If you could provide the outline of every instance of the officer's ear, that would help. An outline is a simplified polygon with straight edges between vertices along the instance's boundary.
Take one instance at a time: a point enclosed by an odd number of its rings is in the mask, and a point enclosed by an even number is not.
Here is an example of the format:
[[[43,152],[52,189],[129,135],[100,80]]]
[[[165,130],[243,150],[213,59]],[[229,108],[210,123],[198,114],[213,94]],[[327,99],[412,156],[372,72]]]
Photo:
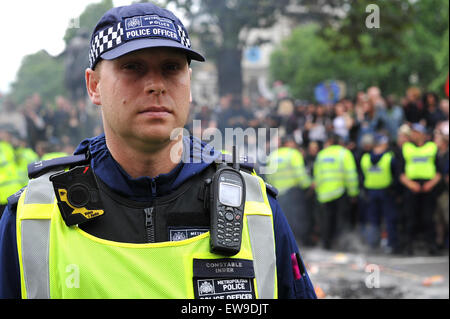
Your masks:
[[[93,104],[101,106],[101,98],[99,90],[100,70],[100,66],[98,63],[95,70],[89,69],[91,68],[86,69],[85,74],[86,83],[87,89],[88,94]]]
[[[190,98],[189,102],[192,103],[193,100],[192,95],[192,88],[190,88]],[[192,81],[192,68],[189,68],[190,81],[191,79]]]

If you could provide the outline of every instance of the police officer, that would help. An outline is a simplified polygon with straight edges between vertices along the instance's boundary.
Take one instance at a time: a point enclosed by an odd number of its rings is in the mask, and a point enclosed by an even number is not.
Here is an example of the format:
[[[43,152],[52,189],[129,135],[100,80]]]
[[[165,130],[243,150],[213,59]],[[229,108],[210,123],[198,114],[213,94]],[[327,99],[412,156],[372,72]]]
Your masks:
[[[171,12],[148,2],[110,9],[99,21],[92,35],[89,67],[86,71],[87,90],[91,101],[101,107],[105,134],[81,142],[73,156],[44,162],[32,167],[29,173],[33,178],[23,192],[10,197],[7,209],[0,223],[0,297],[47,298],[315,298],[315,294],[288,224],[275,198],[276,191],[268,187],[243,164],[241,172],[246,187],[242,234],[238,233],[241,219],[235,219],[223,224],[226,237],[241,236],[240,252],[232,256],[210,251],[210,207],[218,202],[209,202],[208,185],[224,161],[222,154],[192,137],[171,138],[172,133],[186,124],[191,100],[191,60],[204,61],[204,57],[192,49],[188,34],[181,21]],[[222,191],[223,201],[232,205],[243,197],[228,188]],[[65,188],[59,188],[54,180],[63,178]],[[81,221],[77,224],[68,223],[69,219]],[[72,182],[66,175],[81,183]]]
[[[31,148],[27,147],[27,143],[26,139],[19,137],[21,136],[16,136],[15,141],[15,163],[17,172],[17,176],[19,184],[20,184],[20,188],[26,186],[28,182],[28,165],[33,163],[39,160],[38,154]]]
[[[276,187],[279,193],[278,198],[280,205],[283,210],[294,233],[302,244],[310,244],[310,238],[312,227],[311,205],[307,197],[309,188],[311,185],[311,179],[306,171],[303,155],[300,151],[294,137],[288,134],[281,139],[281,147],[270,154],[267,168],[270,173],[266,175],[266,179],[272,186]]]
[[[423,239],[428,247],[429,254],[435,254],[437,250],[433,217],[436,206],[436,197],[433,190],[439,182],[441,178],[441,174],[438,170],[437,159],[437,154],[438,150],[436,144],[431,141],[427,141],[427,133],[425,127],[418,123],[412,124],[411,141],[404,143],[402,149],[402,156],[400,160],[400,181],[406,188],[404,202],[405,213],[408,214],[407,219],[407,242],[406,253],[412,255],[414,251],[413,246],[414,240],[417,240],[419,234],[423,233],[424,237]]]
[[[336,238],[340,234],[350,229],[350,212],[348,198],[349,196],[354,201],[359,192],[359,188],[358,175],[355,160],[353,154],[339,143],[339,137],[331,133],[328,137],[323,150],[318,153],[314,166],[314,185],[318,202],[322,205],[321,232],[323,247],[326,249],[331,249]]]
[[[17,172],[17,168],[15,162],[15,158],[14,147],[11,142],[12,140],[12,134],[14,130],[11,126],[5,125],[0,128],[0,218],[7,204],[7,199],[9,195],[15,192],[20,189],[20,185]]]
[[[396,165],[393,153],[389,149],[389,140],[387,136],[379,133],[375,138],[375,145],[372,152],[364,154],[361,159],[360,165],[363,176],[363,185],[367,193],[366,222],[367,220],[367,240],[371,248],[374,249],[378,246],[380,238],[380,226],[382,216],[384,220],[388,236],[388,244],[386,250],[389,253],[396,251],[397,243],[397,213],[394,200],[393,191],[393,186],[396,174]]]
[[[266,176],[267,181],[272,185],[278,189],[279,196],[284,195],[290,189],[294,187],[299,187],[304,190],[310,187],[311,183],[311,179],[306,172],[304,160],[302,153],[301,153],[293,136],[288,135],[281,139],[281,147],[270,154],[268,162],[268,169],[271,173]]]

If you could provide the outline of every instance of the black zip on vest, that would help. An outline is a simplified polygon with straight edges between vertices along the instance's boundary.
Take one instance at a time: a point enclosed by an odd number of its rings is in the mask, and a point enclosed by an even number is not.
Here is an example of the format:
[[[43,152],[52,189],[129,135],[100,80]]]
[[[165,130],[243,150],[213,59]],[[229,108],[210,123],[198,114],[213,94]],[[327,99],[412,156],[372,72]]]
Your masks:
[[[148,208],[147,208],[144,210],[145,214],[145,222],[146,228],[147,242],[150,243],[154,243],[155,241],[155,234],[154,229],[153,214],[154,208],[152,207]]]

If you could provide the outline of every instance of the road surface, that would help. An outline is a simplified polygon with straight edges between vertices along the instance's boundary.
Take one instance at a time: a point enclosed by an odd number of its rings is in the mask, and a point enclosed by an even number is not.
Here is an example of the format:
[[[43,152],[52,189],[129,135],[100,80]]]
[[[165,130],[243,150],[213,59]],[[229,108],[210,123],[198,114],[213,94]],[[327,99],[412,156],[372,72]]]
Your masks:
[[[449,299],[449,259],[448,252],[441,256],[429,256],[425,254],[408,257],[378,253],[329,251],[319,248],[300,248],[307,269],[319,298],[374,299]]]

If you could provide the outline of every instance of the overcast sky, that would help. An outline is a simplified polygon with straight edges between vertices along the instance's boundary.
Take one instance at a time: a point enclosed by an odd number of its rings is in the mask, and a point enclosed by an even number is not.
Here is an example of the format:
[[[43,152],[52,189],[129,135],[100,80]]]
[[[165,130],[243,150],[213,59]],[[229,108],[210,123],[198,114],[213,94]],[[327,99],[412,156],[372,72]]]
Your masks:
[[[63,38],[66,30],[72,19],[79,16],[88,4],[101,2],[98,0],[11,0],[1,0],[0,6],[0,92],[4,93],[8,90],[10,85],[15,79],[16,73],[20,67],[22,58],[26,55],[31,54],[43,49],[53,55],[57,55],[64,50],[64,43]],[[133,0],[112,0],[115,6],[131,4]]]

